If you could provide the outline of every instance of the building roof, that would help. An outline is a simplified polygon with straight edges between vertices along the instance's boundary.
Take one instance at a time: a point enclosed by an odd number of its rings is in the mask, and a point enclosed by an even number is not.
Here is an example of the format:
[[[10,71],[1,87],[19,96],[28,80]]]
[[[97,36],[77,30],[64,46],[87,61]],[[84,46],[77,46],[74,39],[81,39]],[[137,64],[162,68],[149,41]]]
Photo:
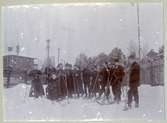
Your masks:
[[[153,58],[157,56],[159,54],[153,50],[152,50],[146,54],[148,55],[146,56]]]
[[[34,59],[36,58],[33,58],[25,56],[11,55],[5,55],[2,57],[11,57],[12,56],[21,58]]]

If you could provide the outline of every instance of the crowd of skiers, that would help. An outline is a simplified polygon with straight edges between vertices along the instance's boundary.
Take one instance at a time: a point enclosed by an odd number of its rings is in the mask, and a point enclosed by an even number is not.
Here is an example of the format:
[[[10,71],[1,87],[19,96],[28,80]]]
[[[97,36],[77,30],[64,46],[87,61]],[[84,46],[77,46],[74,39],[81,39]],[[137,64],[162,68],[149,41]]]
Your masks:
[[[56,101],[62,100],[66,98],[83,97],[89,97],[87,98],[95,97],[96,99],[101,98],[102,94],[107,99],[109,99],[109,95],[112,93],[114,101],[114,102],[119,103],[121,100],[121,87],[124,86],[129,86],[129,90],[127,93],[128,97],[127,95],[128,100],[127,103],[130,108],[134,96],[135,106],[137,107],[139,106],[139,102],[138,89],[140,78],[140,67],[137,61],[133,59],[132,59],[128,68],[123,65],[119,63],[119,59],[115,59],[114,63],[109,63],[105,62],[102,66],[95,66],[91,68],[86,68],[82,69],[78,66],[76,65],[72,66],[71,64],[65,64],[64,68],[63,69],[63,64],[60,63],[56,68],[48,66],[43,73],[37,70],[31,73],[30,76],[32,76],[31,87],[30,91],[29,96],[37,97],[41,96],[46,95],[47,98],[51,100],[58,100]],[[46,84],[47,86],[44,92],[44,88],[40,78],[41,74],[46,76]],[[125,75],[129,76],[128,82],[126,81],[125,83]]]

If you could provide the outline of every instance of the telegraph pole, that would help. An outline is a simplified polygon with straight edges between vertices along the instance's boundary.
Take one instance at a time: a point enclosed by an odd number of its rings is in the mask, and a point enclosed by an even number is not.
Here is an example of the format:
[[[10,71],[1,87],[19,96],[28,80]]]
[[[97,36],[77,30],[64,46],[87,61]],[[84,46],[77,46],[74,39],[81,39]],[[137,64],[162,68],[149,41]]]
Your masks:
[[[20,51],[20,47],[19,42],[16,46],[16,50],[17,56],[19,55]]]
[[[140,19],[139,15],[140,17],[139,12],[139,3],[137,1],[137,18],[138,32],[138,41],[139,47],[138,51],[139,57],[139,61],[141,58],[141,46],[140,33]]]
[[[50,53],[50,40],[48,38],[47,43],[47,48],[46,46],[47,50],[47,65],[49,65],[49,61]]]
[[[59,65],[60,57],[60,48],[58,48],[58,63]]]

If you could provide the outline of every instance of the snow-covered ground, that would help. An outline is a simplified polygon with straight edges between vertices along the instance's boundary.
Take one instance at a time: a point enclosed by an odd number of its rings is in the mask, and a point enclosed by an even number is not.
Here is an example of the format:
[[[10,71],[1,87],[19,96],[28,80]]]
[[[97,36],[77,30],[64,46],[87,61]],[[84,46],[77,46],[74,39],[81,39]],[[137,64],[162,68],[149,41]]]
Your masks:
[[[127,111],[123,111],[123,108],[125,104],[124,100],[119,104],[104,105],[100,105],[94,101],[93,100],[80,98],[81,99],[70,99],[68,104],[66,99],[62,102],[58,103],[59,102],[52,102],[44,97],[39,99],[29,98],[28,95],[29,90],[30,86],[28,84],[28,86],[24,84],[20,84],[18,85],[8,89],[4,89],[4,120],[102,120],[125,119],[137,119],[156,120],[154,119],[160,120],[164,119],[164,91],[163,86],[158,86],[152,87],[148,85],[144,85],[140,86],[139,91],[140,103],[140,107],[138,108],[131,108],[133,109]]]

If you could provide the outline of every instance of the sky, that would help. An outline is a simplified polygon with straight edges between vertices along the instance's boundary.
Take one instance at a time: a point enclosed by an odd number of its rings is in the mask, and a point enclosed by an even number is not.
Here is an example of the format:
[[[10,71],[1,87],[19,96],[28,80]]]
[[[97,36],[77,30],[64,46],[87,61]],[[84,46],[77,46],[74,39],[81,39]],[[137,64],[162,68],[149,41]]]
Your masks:
[[[105,4],[74,4],[42,5],[32,5],[12,6],[4,7],[2,11],[3,16],[2,23],[3,21],[4,37],[4,54],[16,54],[15,49],[11,52],[8,52],[8,47],[13,47],[15,48],[18,43],[20,46],[20,55],[27,56],[40,59],[38,61],[43,61],[46,57],[46,40],[50,39],[50,56],[54,56],[56,63],[57,61],[58,48],[60,48],[60,61],[67,61],[70,63],[74,63],[77,55],[84,53],[88,56],[95,56],[102,52],[109,54],[114,47],[121,48],[125,55],[127,55],[132,45],[135,45],[138,49],[137,14],[137,9],[136,4],[128,3],[107,3]],[[163,44],[163,7],[161,3],[139,3],[139,9],[141,41],[141,53],[144,53],[149,50],[152,49],[158,50]]]

